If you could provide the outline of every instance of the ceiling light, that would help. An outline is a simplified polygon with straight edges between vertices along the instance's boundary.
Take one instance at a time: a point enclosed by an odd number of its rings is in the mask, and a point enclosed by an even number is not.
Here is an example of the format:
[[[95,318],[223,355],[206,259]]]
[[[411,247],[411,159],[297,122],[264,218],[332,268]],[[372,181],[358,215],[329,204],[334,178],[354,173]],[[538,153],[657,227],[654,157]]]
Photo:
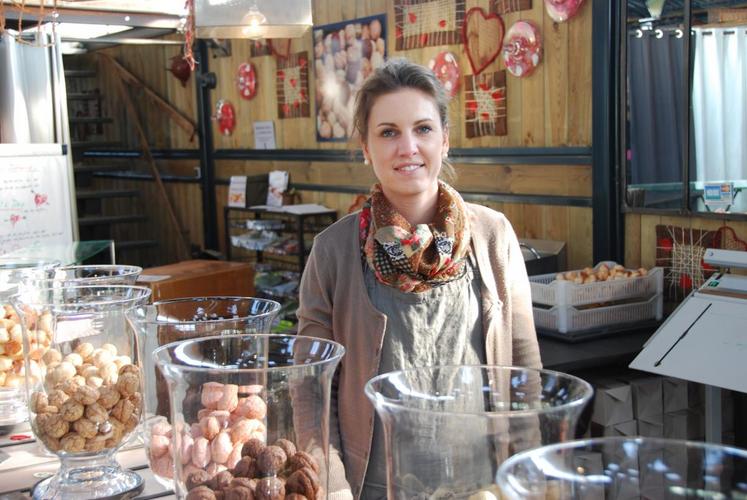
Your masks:
[[[267,18],[258,8],[254,3],[249,9],[242,19],[241,24],[244,26],[242,31],[246,36],[247,38],[255,40],[263,38],[263,32],[261,26],[267,22]]]
[[[216,39],[237,38],[265,39],[280,38],[297,38],[303,36],[312,25],[311,0],[194,0],[195,37],[200,38]]]

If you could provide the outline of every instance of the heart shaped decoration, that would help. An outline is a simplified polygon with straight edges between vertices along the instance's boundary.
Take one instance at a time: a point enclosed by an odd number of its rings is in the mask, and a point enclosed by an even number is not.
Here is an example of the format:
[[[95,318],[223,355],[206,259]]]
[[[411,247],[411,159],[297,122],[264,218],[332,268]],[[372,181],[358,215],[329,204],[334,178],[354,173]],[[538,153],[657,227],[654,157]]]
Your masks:
[[[290,38],[286,39],[268,39],[267,43],[273,55],[275,55],[277,58],[284,59],[290,56],[291,50],[291,39]]]
[[[463,41],[466,53],[473,71],[473,75],[478,75],[495,60],[501,51],[505,32],[505,26],[500,15],[493,13],[488,15],[481,7],[474,7],[467,11],[463,25]]]

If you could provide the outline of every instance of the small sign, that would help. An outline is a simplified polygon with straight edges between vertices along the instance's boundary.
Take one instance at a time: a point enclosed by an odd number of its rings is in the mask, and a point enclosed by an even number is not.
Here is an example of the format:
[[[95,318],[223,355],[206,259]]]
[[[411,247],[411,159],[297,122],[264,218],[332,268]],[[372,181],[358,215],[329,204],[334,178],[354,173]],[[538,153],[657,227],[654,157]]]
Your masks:
[[[256,121],[253,124],[254,134],[255,149],[276,149],[275,133],[274,128],[274,121]]]
[[[227,204],[230,207],[237,207],[244,208],[246,205],[246,198],[247,176],[231,176],[230,179]]]
[[[707,207],[724,208],[729,206],[733,203],[734,195],[734,185],[730,182],[725,183],[708,183],[704,184],[704,202]]]

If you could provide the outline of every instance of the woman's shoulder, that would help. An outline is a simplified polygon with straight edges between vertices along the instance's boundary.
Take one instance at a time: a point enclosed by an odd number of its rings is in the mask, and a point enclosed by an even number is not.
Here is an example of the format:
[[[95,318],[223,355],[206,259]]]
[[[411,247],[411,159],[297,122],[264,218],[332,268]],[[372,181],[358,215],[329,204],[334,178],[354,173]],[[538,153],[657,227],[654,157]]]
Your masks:
[[[504,214],[485,206],[472,203],[466,203],[467,209],[470,214],[470,219],[473,225],[483,231],[494,232],[502,232],[512,227]]]
[[[353,213],[348,214],[339,219],[317,234],[316,239],[320,241],[331,240],[337,240],[339,243],[339,238],[343,235],[350,235],[350,231],[357,228],[358,211]]]
[[[314,239],[314,248],[319,252],[332,253],[338,256],[356,250],[351,248],[356,241],[353,235],[357,235],[358,219],[358,213],[356,212],[344,216],[317,234]]]

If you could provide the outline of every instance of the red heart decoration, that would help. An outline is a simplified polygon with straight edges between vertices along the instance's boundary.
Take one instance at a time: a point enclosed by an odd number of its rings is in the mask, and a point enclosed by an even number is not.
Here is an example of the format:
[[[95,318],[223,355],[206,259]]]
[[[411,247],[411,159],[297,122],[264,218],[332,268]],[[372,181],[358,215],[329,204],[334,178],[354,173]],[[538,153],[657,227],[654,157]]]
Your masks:
[[[289,81],[290,85],[294,88],[296,87],[297,81],[295,78],[291,78]]]
[[[440,28],[445,28],[447,24],[446,20],[442,20],[444,19],[440,20],[438,24]]]
[[[468,58],[474,74],[478,75],[495,60],[502,50],[503,40],[505,32],[505,26],[501,16],[495,13],[487,14],[481,7],[474,7],[467,11],[462,28],[463,41]],[[485,43],[491,39],[485,35],[492,30],[499,32],[497,43]]]
[[[409,22],[413,24],[416,22],[417,18],[416,14],[412,13],[414,12],[409,12],[408,15]]]

